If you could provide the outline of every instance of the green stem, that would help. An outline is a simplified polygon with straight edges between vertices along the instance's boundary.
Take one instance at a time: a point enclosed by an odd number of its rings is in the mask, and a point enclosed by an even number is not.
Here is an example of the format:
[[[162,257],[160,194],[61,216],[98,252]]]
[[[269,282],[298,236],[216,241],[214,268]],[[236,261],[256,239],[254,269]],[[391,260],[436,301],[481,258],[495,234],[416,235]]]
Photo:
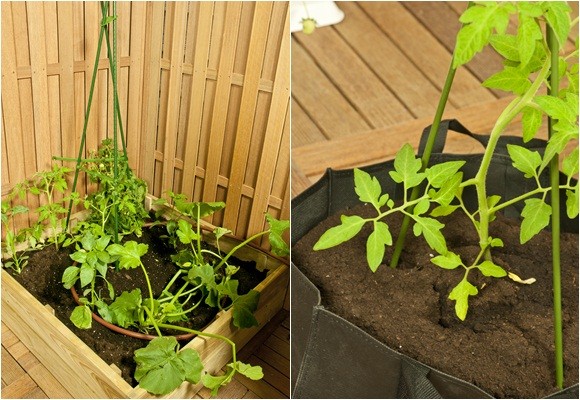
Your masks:
[[[229,258],[238,250],[259,237],[264,235],[270,233],[270,229],[266,231],[257,233],[244,241],[240,243],[236,246],[221,260],[219,264],[214,267],[214,270],[217,270],[226,263]]]
[[[561,299],[561,276],[560,253],[560,205],[559,172],[559,157],[555,154],[550,163],[551,203],[552,213],[551,217],[552,231],[552,251],[553,285],[554,330],[555,352],[555,364],[556,386],[562,390],[564,381],[563,370],[562,308]],[[550,86],[548,94],[557,98],[559,94],[560,77],[559,76],[559,59],[557,38],[552,29],[548,25],[547,30],[547,40],[551,55],[550,59],[551,63]],[[548,127],[549,137],[552,137],[553,131],[553,120],[548,117]]]
[[[152,288],[149,277],[145,267],[142,262],[141,264],[140,262],[140,266],[144,274],[145,279],[147,284],[149,295],[151,312],[153,312],[154,308],[154,301]],[[151,320],[154,320],[153,315],[149,314],[151,315]]]
[[[113,115],[113,133],[114,169],[114,181],[116,185],[119,181],[118,174],[118,132],[117,128],[118,116],[118,107],[117,86],[117,21],[116,18],[112,21],[113,31],[113,45],[112,58],[110,58],[112,83],[114,88],[113,93],[114,94],[113,99],[114,106]],[[114,208],[113,212],[114,224],[114,242],[118,243],[119,220],[118,211],[118,192],[114,190]],[[113,16],[116,16],[116,3],[114,0],[112,5],[113,9]]]
[[[487,201],[486,178],[490,164],[498,142],[501,135],[508,125],[526,105],[530,103],[549,73],[550,69],[550,65],[549,60],[546,60],[533,83],[527,91],[520,97],[513,100],[498,118],[489,138],[482,160],[480,167],[475,177],[479,214],[480,219],[478,232],[480,240],[480,247],[487,246],[487,240],[489,236],[489,226],[490,212]],[[490,260],[490,255],[488,251],[485,258]]]
[[[102,26],[100,30],[98,42],[90,88],[85,117],[79,150],[76,162],[75,171],[72,188],[72,192],[76,191],[76,189],[82,156],[85,146],[88,123],[92,102],[98,69],[98,67],[102,45],[102,40],[104,33],[105,27]],[[72,198],[69,203],[65,226],[67,230],[69,226],[73,203]]]
[[[439,128],[454,78],[456,70],[453,66],[453,58],[452,58],[443,89],[429,134],[422,158],[421,157],[422,164],[421,173],[428,165],[432,150]],[[391,268],[396,268],[401,254],[404,247],[405,240],[411,219],[410,217],[406,215],[403,220],[400,231],[395,244],[393,253],[390,264]],[[418,186],[412,189],[410,200],[411,201],[415,200],[419,194],[419,188]],[[407,210],[412,214],[412,207]]]
[[[547,188],[539,187],[531,191],[523,194],[510,200],[500,204],[498,204],[490,208],[489,209],[490,215],[500,210],[534,195],[548,192],[553,188]],[[568,189],[572,190],[574,188],[568,184],[566,185],[558,185],[558,189]]]

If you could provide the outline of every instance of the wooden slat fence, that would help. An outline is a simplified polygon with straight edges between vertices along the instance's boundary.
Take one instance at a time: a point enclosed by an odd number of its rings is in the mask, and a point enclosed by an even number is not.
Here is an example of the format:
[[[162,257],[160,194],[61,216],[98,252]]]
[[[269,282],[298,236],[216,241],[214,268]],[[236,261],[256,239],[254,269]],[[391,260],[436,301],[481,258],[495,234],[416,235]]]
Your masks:
[[[289,114],[290,84],[288,6],[287,2],[119,2],[117,6],[118,22],[118,82],[120,107],[130,162],[139,177],[147,181],[151,195],[161,196],[168,190],[181,193],[196,201],[226,201],[226,210],[214,217],[213,224],[222,224],[243,237],[263,229],[265,211],[279,218],[289,218]],[[6,195],[15,184],[51,166],[51,156],[77,157],[99,33],[101,13],[97,2],[2,2],[2,196]],[[102,139],[112,136],[113,114],[113,95],[106,47],[103,43],[87,136],[87,149],[96,149]],[[82,195],[94,188],[83,181],[81,187]],[[26,225],[28,217],[24,215],[18,224]]]

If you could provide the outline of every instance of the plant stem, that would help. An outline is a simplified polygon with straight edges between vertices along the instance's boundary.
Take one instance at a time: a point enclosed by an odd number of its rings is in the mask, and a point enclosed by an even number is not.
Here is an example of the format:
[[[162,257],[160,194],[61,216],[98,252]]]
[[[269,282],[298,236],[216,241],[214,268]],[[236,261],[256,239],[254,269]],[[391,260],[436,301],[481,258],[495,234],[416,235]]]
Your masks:
[[[447,75],[446,79],[436,112],[429,134],[422,158],[421,157],[422,164],[421,173],[428,165],[432,150],[439,128],[454,78],[456,70],[453,66],[453,58],[452,58]],[[390,268],[396,268],[403,249],[406,236],[410,224],[411,218],[406,214],[403,220],[400,231],[395,244],[393,254],[390,263]],[[419,194],[419,185],[413,188],[411,194],[410,201],[416,200]],[[413,205],[407,211],[412,214]]]
[[[489,140],[484,153],[480,167],[474,179],[477,193],[478,206],[480,219],[478,232],[480,240],[480,247],[487,246],[487,240],[489,236],[489,221],[491,213],[487,203],[486,179],[489,167],[498,142],[501,135],[507,126],[526,105],[530,103],[549,73],[550,69],[550,61],[546,60],[533,83],[527,91],[520,97],[513,100],[498,118],[490,135]],[[487,250],[485,257],[488,261],[491,257]]]
[[[239,244],[232,249],[220,262],[215,268],[214,266],[214,270],[218,270],[221,266],[225,264],[228,259],[238,250],[259,237],[270,233],[270,229],[266,231],[257,233]]]
[[[550,163],[551,201],[552,214],[551,216],[552,232],[552,256],[553,290],[554,328],[556,386],[561,389],[563,388],[563,355],[562,322],[561,285],[560,244],[560,218],[559,173],[559,158],[557,154],[552,159]],[[547,26],[547,40],[551,55],[550,59],[551,63],[550,86],[548,90],[548,94],[557,98],[559,93],[559,48],[556,36],[550,26]],[[549,137],[552,137],[553,131],[553,120],[548,117],[548,129]]]

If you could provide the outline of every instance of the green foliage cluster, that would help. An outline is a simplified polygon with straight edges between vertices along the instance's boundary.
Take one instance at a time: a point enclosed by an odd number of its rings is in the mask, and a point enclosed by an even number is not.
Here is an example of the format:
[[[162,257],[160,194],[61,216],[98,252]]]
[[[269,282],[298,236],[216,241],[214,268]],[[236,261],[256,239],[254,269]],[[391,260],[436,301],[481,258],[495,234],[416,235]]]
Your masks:
[[[520,232],[520,242],[524,244],[549,224],[552,208],[547,199],[550,187],[542,187],[539,177],[555,156],[559,156],[570,143],[578,138],[578,42],[573,52],[565,55],[565,46],[570,29],[577,21],[570,21],[570,7],[564,2],[475,2],[460,18],[463,26],[458,34],[453,64],[456,68],[468,62],[488,44],[504,58],[504,68],[484,81],[483,86],[513,93],[516,97],[500,115],[491,133],[479,170],[474,178],[463,180],[462,161],[455,161],[434,165],[424,170],[420,159],[416,158],[412,147],[408,143],[397,153],[391,178],[403,186],[404,196],[402,204],[396,205],[382,189],[378,179],[357,168],[354,172],[354,187],[361,202],[371,204],[377,211],[376,217],[342,216],[341,224],[326,231],[314,246],[314,250],[328,249],[355,237],[366,223],[372,224],[373,230],[366,242],[367,261],[370,269],[375,272],[383,261],[386,246],[392,245],[392,235],[384,218],[394,212],[403,213],[413,220],[413,231],[416,236],[422,236],[437,255],[430,261],[440,268],[452,270],[460,267],[464,269],[463,277],[448,295],[454,301],[456,314],[462,320],[466,318],[469,296],[476,296],[479,289],[469,281],[469,273],[476,270],[484,276],[499,278],[510,276],[502,267],[493,262],[490,249],[503,246],[503,240],[489,236],[489,224],[502,209],[517,202],[524,202]],[[508,145],[508,152],[514,167],[536,183],[536,188],[514,199],[504,201],[500,196],[487,194],[486,178],[491,160],[500,136],[510,122],[521,115],[523,128],[523,141],[527,142],[535,137],[546,115],[552,119],[554,131],[543,155],[519,145]],[[442,229],[445,225],[437,219],[450,214],[460,209],[468,216],[479,236],[480,252],[474,260],[462,260],[461,256],[448,249]],[[539,94],[540,87],[549,83],[551,53],[543,32],[543,26],[548,26],[555,32],[559,46],[559,72],[568,84],[560,90],[558,96]],[[573,218],[578,215],[578,183],[572,180],[578,172],[578,151],[577,147],[562,160],[562,171],[568,179],[560,187],[567,195],[566,206],[568,217]],[[478,209],[472,213],[466,208],[462,197],[464,188],[473,186],[477,193]],[[519,23],[515,34],[508,33],[508,23],[512,15],[516,15]],[[421,185],[425,188],[416,199],[409,197],[408,191]]]

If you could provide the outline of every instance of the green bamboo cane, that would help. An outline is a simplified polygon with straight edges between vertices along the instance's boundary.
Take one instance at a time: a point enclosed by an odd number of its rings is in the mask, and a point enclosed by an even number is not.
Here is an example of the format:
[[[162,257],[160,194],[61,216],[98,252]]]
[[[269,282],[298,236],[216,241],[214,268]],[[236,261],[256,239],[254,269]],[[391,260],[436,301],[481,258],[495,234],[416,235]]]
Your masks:
[[[87,130],[90,113],[98,69],[99,62],[105,26],[101,25],[98,42],[90,88],[88,100],[86,109],[82,135],[78,155],[76,161],[75,172],[73,181],[72,192],[76,191],[82,158],[82,155],[85,148]],[[65,227],[65,229],[68,229],[73,205],[73,200],[71,199],[69,203]]]
[[[118,111],[118,97],[114,94],[113,99],[114,104],[113,117],[113,129],[114,167],[114,182],[118,183],[118,137],[117,120],[119,116]],[[113,43],[111,65],[112,65],[111,72],[112,80],[114,89],[113,92],[115,93],[117,87],[116,83],[117,73],[117,20],[116,18],[112,21],[113,31]],[[119,229],[118,212],[118,193],[115,189],[113,199],[114,205],[113,209],[114,225],[114,239],[115,243],[118,243],[118,233]],[[116,17],[116,3],[114,0],[112,5],[113,9],[113,16]]]
[[[552,257],[553,291],[554,327],[555,355],[555,362],[556,384],[558,388],[563,389],[563,355],[562,322],[561,285],[560,244],[560,203],[559,180],[559,158],[557,154],[552,159],[550,163],[551,201],[552,213],[551,217],[552,239]],[[556,36],[550,26],[547,26],[547,40],[551,56],[551,72],[549,80],[550,84],[548,90],[548,94],[552,96],[558,97],[559,91],[559,45]],[[553,120],[548,117],[548,129],[549,137],[552,137],[553,131]]]
[[[437,136],[439,128],[448,98],[452,85],[456,70],[453,66],[453,57],[447,74],[446,79],[433,122],[431,126],[425,148],[421,158],[422,164],[421,171],[423,171],[428,165],[432,151],[433,145]],[[391,268],[396,268],[402,251],[403,250],[405,241],[411,218],[407,213],[403,219],[400,231],[395,244],[393,253],[390,264]],[[419,193],[419,185],[413,188],[411,194],[410,201],[417,200]],[[407,211],[412,215],[412,205]]]

